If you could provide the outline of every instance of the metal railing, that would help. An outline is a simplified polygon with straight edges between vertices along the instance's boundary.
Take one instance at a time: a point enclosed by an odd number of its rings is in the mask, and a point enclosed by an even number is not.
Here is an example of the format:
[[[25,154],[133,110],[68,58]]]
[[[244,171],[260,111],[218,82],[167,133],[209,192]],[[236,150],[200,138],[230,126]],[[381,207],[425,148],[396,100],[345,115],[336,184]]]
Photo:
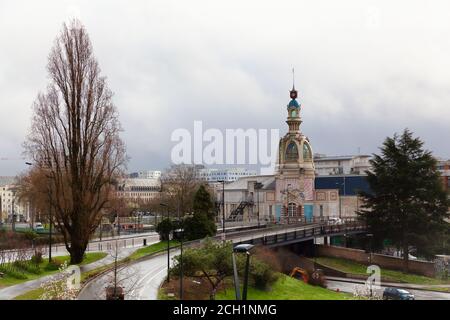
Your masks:
[[[339,224],[331,224],[330,221],[324,221],[320,223],[310,224],[287,225],[282,227],[275,227],[268,230],[266,229],[262,231],[256,232],[254,230],[246,232],[241,232],[238,234],[230,234],[229,239],[236,243],[246,243],[270,245],[286,242],[294,242],[301,239],[306,240],[316,237],[332,235],[347,234],[365,232],[366,228],[366,225],[356,219],[349,219],[345,223]],[[242,234],[246,233],[248,236]]]

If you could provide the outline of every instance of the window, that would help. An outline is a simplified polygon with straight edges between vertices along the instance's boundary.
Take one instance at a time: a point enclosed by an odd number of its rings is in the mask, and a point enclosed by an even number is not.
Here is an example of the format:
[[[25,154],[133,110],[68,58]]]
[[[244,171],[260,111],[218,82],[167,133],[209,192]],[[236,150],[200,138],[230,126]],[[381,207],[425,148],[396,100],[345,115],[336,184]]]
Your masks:
[[[306,160],[312,160],[312,156],[311,149],[308,143],[305,141],[303,144],[303,159]]]
[[[295,203],[289,203],[288,210],[288,216],[292,217],[297,215],[297,207]]]
[[[286,153],[286,160],[297,160],[298,158],[298,151],[296,143],[292,141],[293,142],[290,142],[287,148]]]

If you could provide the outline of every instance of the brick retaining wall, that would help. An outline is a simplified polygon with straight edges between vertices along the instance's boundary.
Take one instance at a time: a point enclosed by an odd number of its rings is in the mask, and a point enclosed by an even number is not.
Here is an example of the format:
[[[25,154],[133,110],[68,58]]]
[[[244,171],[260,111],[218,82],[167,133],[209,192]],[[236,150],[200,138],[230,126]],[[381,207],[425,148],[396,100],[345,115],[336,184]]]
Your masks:
[[[367,265],[369,264],[369,253],[367,253],[363,250],[333,246],[316,245],[317,253],[320,256],[342,258],[355,261]],[[401,258],[379,254],[372,254],[372,264],[378,265],[383,268],[402,271],[403,265],[403,259]],[[430,277],[435,277],[435,272],[434,263],[420,260],[409,260],[409,272]]]

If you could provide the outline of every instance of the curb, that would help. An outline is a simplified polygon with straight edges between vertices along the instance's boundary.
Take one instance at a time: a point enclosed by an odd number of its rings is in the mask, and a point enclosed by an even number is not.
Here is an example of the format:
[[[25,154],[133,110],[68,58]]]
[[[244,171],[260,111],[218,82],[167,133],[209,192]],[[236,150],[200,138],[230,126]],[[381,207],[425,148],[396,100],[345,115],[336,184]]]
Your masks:
[[[429,288],[411,287],[409,287],[401,286],[402,282],[397,285],[393,283],[389,283],[389,284],[381,282],[380,285],[385,287],[389,287],[400,288],[407,290],[407,289],[423,291],[428,291],[442,293],[446,293],[450,294],[450,292],[446,292],[437,290],[433,290]],[[365,282],[359,279],[347,278],[345,280],[341,279],[333,279],[334,277],[328,278],[330,277],[325,277],[326,281],[327,280],[350,283],[360,284],[364,284]],[[409,284],[407,283],[403,283],[404,284]]]

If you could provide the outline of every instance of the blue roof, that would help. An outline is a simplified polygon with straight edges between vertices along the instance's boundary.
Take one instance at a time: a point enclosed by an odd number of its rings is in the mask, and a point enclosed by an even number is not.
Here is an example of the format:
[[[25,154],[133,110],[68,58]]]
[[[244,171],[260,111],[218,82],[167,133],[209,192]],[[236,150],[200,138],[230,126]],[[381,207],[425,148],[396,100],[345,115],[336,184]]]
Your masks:
[[[315,189],[339,189],[339,195],[352,196],[356,195],[360,191],[370,193],[370,188],[366,176],[359,175],[351,176],[339,176],[315,176]],[[344,185],[344,180],[345,182],[345,188]]]
[[[294,107],[298,108],[300,107],[298,103],[295,99],[293,99],[289,102],[288,107]]]

